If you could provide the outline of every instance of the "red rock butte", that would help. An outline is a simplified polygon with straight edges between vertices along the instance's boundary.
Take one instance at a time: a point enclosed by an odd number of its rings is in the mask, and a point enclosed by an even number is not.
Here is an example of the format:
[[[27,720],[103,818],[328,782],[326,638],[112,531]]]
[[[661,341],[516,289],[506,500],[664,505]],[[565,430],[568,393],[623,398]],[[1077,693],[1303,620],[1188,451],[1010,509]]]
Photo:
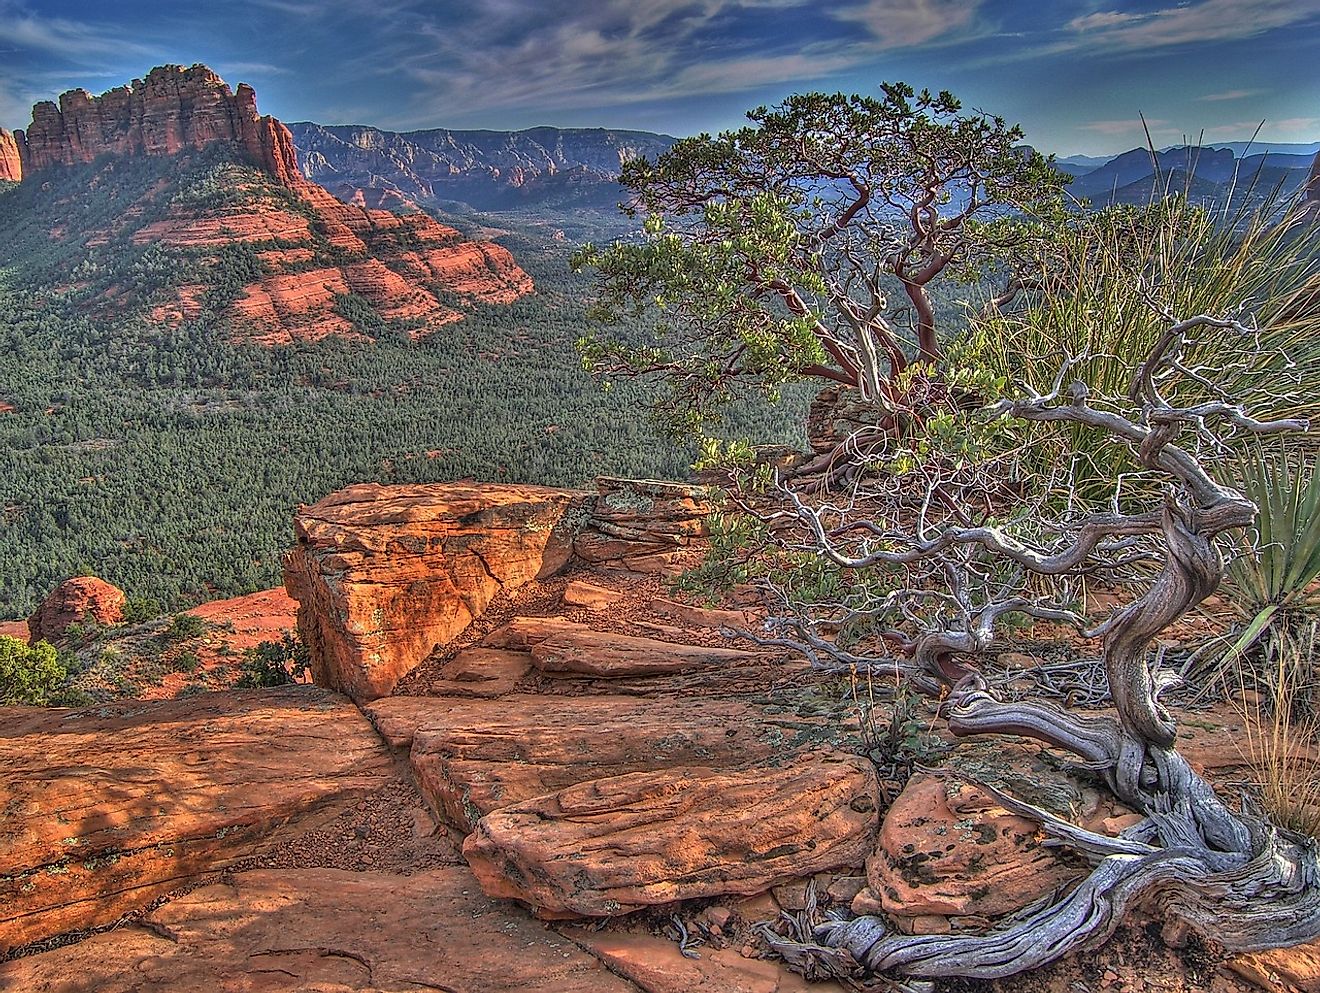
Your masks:
[[[0,127],[0,181],[17,182],[21,181],[22,175],[22,167],[16,135]]]
[[[300,174],[292,135],[282,122],[257,112],[255,91],[244,83],[234,91],[209,67],[168,65],[151,70],[145,78],[95,97],[80,88],[34,106],[32,123],[25,132],[0,132],[0,179],[31,180],[54,169],[93,162],[102,157],[159,157],[198,152],[219,144],[230,148],[237,159],[259,169],[311,208],[311,214],[291,209],[236,180],[234,201],[208,207],[169,203],[157,219],[131,232],[132,242],[188,249],[221,248],[232,243],[260,244],[264,276],[245,286],[228,313],[236,339],[271,346],[335,335],[361,338],[361,332],[335,309],[338,299],[352,293],[365,299],[383,319],[410,322],[417,337],[464,316],[441,298],[450,293],[462,304],[507,304],[534,290],[533,282],[502,245],[471,241],[422,212],[402,215],[341,201]],[[176,286],[172,298],[158,301],[148,315],[154,323],[175,326],[200,314],[207,286],[200,282]],[[164,194],[158,189],[124,208],[106,230],[92,231],[86,245],[106,244]],[[318,240],[333,247],[342,257],[315,259]]]
[[[239,148],[251,164],[259,166],[288,185],[300,179],[292,138],[280,121],[257,114],[255,91],[244,83],[234,93],[215,72],[200,64],[187,68],[169,65],[152,69],[145,78],[95,97],[81,88],[63,93],[57,104],[47,100],[34,105],[32,125],[14,135],[23,174],[51,168],[92,162],[102,154],[169,156],[188,149],[199,150],[219,141]],[[0,138],[0,161],[4,161],[4,142]]]

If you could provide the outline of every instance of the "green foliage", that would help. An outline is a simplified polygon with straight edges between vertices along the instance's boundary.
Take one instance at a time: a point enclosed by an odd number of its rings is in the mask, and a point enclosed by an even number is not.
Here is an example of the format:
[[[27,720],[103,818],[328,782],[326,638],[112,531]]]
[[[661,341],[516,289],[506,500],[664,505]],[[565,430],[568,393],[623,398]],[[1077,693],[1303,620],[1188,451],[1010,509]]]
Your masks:
[[[241,674],[235,685],[241,687],[271,687],[307,681],[309,667],[309,657],[306,647],[292,635],[286,632],[281,641],[266,641],[245,651],[241,667]]]
[[[1246,496],[1258,505],[1257,535],[1242,535],[1226,576],[1234,605],[1250,618],[1272,605],[1285,612],[1312,613],[1320,603],[1315,585],[1320,576],[1320,454],[1277,446],[1271,450],[1257,445],[1235,460],[1236,475]]]
[[[195,614],[180,613],[175,615],[161,636],[168,642],[177,643],[198,637],[205,633],[207,625],[203,619]]]
[[[162,606],[160,601],[154,598],[134,595],[127,597],[122,611],[125,624],[138,624],[153,620],[162,614]]]
[[[1129,392],[1139,363],[1170,323],[1168,314],[1183,319],[1200,314],[1234,318],[1259,329],[1258,342],[1225,331],[1206,334],[1182,355],[1183,364],[1211,372],[1215,388],[1259,417],[1320,415],[1320,336],[1313,331],[1320,309],[1320,229],[1275,224],[1279,205],[1271,202],[1259,213],[1226,218],[1172,197],[1144,207],[1115,207],[1079,216],[1040,259],[1044,281],[1022,307],[974,316],[958,350],[963,362],[985,368],[1008,381],[1048,390],[1062,355],[1085,357],[1069,374],[1087,385],[1092,396],[1124,396]],[[1034,425],[1025,431],[1021,448],[1038,467],[1075,454],[1073,490],[1094,501],[1107,500],[1117,475],[1135,468],[1134,452],[1098,429],[1077,425]],[[1195,377],[1181,377],[1167,398],[1174,403],[1195,403],[1216,397]]]
[[[42,706],[47,704],[67,677],[67,669],[53,646],[43,641],[31,646],[17,639],[0,635],[0,706],[23,705]]]
[[[674,589],[682,593],[699,596],[713,603],[735,586],[745,583],[751,578],[754,557],[764,546],[766,536],[764,526],[754,518],[741,512],[721,510],[706,516],[706,525],[709,544],[706,556],[698,566],[684,571],[673,582]]]
[[[199,670],[201,664],[199,656],[195,652],[186,650],[177,654],[173,660],[172,667],[175,671],[186,673],[193,673]]]
[[[662,408],[679,430],[700,429],[751,382],[772,399],[784,384],[809,375],[860,386],[871,397],[916,354],[930,360],[940,356],[933,289],[943,274],[952,275],[969,264],[984,266],[1023,242],[1042,238],[1061,215],[1063,177],[1042,156],[1020,149],[1021,129],[980,113],[962,114],[959,102],[949,94],[916,93],[904,84],[883,84],[883,98],[814,93],[792,96],[778,106],[750,111],[751,127],[681,140],[654,162],[639,158],[625,165],[622,180],[646,218],[639,236],[605,246],[585,245],[572,260],[575,268],[596,270],[599,298],[590,315],[614,332],[584,336],[579,343],[586,365],[605,376],[661,375],[668,389]],[[911,318],[910,334],[902,329],[902,310]]]

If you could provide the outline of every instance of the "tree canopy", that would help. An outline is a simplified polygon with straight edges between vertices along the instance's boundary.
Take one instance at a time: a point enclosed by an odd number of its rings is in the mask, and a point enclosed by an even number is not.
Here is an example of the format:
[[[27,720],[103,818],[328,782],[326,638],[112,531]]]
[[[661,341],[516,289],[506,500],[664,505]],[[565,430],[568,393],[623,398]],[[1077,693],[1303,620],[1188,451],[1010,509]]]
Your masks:
[[[941,357],[940,320],[932,284],[955,271],[979,270],[1044,234],[1063,209],[1065,177],[1042,155],[1021,144],[1022,129],[980,112],[964,113],[956,97],[883,83],[881,98],[810,92],[748,113],[751,125],[713,137],[707,134],[681,140],[654,161],[637,159],[626,164],[620,181],[632,196],[625,210],[646,216],[640,237],[603,246],[585,245],[574,258],[575,267],[597,270],[599,296],[592,316],[607,325],[638,314],[652,317],[649,336],[588,336],[581,342],[585,361],[601,372],[618,375],[661,373],[670,385],[669,411],[690,427],[732,397],[736,382],[752,380],[771,390],[797,377],[814,376],[858,388],[865,399],[884,401],[894,380],[914,361],[930,363]]]

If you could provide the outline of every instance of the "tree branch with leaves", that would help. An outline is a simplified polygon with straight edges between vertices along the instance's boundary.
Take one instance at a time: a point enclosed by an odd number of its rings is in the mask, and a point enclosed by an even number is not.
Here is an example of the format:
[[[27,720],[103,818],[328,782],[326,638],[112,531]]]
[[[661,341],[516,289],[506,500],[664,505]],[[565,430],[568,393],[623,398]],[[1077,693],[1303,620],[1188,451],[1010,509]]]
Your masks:
[[[592,316],[606,326],[642,318],[643,330],[632,337],[588,334],[580,344],[587,366],[606,376],[659,375],[669,386],[666,410],[680,427],[698,427],[733,396],[739,383],[754,382],[770,392],[795,379],[813,377],[857,389],[864,401],[888,407],[903,372],[915,363],[930,367],[942,357],[941,319],[930,290],[934,283],[970,265],[980,266],[1026,241],[1043,238],[1062,216],[1064,176],[1035,151],[1020,145],[1023,131],[997,117],[964,112],[956,98],[886,83],[879,98],[811,93],[751,111],[749,127],[681,140],[653,162],[642,158],[626,164],[620,181],[629,193],[628,213],[645,217],[639,238],[579,249],[573,267],[596,271],[598,297]]]

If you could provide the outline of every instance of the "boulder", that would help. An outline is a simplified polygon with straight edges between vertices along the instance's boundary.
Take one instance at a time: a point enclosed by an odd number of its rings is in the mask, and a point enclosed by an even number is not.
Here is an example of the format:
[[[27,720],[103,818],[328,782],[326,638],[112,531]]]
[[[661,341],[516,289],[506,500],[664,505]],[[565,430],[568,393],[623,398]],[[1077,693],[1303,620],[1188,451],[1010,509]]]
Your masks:
[[[917,773],[885,814],[875,854],[867,862],[869,893],[885,911],[902,919],[955,916],[994,917],[1013,912],[1085,875],[1085,865],[1043,845],[1044,835],[1038,822],[1008,812],[983,791],[954,777]]]
[[[624,597],[619,591],[580,579],[574,579],[566,585],[562,598],[564,605],[571,607],[582,607],[595,611],[604,610],[617,603]]]
[[[873,766],[859,757],[808,755],[785,765],[734,772],[691,766],[598,779],[499,809],[482,818],[464,845],[464,854],[487,895],[518,899],[546,918],[605,917],[675,901],[732,894],[749,895],[802,875],[860,863],[875,843],[878,788]]]
[[[447,867],[403,876],[329,869],[259,870],[236,874],[226,881],[202,887],[155,910],[142,921],[61,948],[0,964],[0,988],[35,993],[184,993],[311,991],[326,993],[416,993],[440,990],[458,993],[639,993],[635,985],[610,973],[601,963],[569,941],[514,909],[485,899],[465,868]]]
[[[371,719],[393,745],[411,748],[410,761],[425,796],[448,823],[467,833],[484,814],[594,779],[693,765],[713,765],[726,772],[769,763],[828,737],[834,730],[829,724],[771,716],[747,701],[601,695],[571,697],[515,695],[492,701],[389,697],[366,707]]]
[[[705,519],[713,509],[704,488],[675,482],[598,477],[590,524],[578,536],[573,549],[579,559],[592,566],[636,573],[671,573],[676,571],[695,541],[706,534]]]
[[[76,577],[62,583],[49,595],[27,622],[31,644],[43,640],[56,644],[62,642],[71,625],[92,623],[101,626],[109,626],[122,622],[126,596],[122,590],[96,577]]]
[[[0,951],[72,930],[108,923],[205,873],[248,856],[340,811],[344,806],[397,779],[392,758],[368,722],[344,697],[313,687],[288,687],[271,690],[210,693],[173,701],[120,703],[74,711],[7,708],[0,714]]]
[[[295,519],[296,547],[286,555],[284,578],[289,594],[299,602],[298,628],[311,656],[314,681],[364,701],[384,696],[439,645],[449,642],[482,613],[495,595],[559,571],[570,559],[573,534],[583,521],[583,493],[542,487],[444,483],[392,486],[365,484],[348,487],[298,511]]]

